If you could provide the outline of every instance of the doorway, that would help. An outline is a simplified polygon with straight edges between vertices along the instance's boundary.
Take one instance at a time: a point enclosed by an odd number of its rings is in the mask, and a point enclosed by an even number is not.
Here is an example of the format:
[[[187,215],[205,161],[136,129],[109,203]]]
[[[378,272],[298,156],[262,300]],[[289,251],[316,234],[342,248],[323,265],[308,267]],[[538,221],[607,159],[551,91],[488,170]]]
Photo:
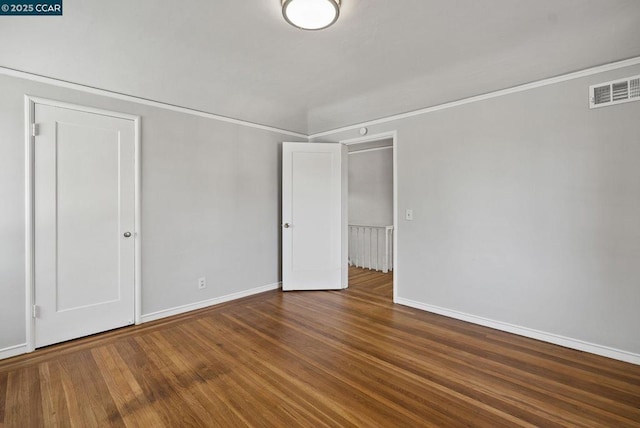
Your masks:
[[[348,220],[349,284],[350,288],[362,282],[381,284],[380,291],[384,290],[384,284],[393,284],[389,293],[395,302],[396,290],[397,206],[397,198],[396,131],[341,141],[348,149],[349,165],[348,196],[349,213]]]
[[[27,346],[28,350],[133,324],[139,320],[140,305],[139,164],[139,117],[42,99],[27,97],[27,186],[26,211],[27,219]]]

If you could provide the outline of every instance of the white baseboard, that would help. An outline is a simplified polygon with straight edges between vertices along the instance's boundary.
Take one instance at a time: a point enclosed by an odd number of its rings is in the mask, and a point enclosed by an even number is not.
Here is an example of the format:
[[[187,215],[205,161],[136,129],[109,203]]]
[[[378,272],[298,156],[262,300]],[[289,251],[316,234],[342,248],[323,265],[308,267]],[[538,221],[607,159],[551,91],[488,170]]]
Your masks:
[[[638,365],[640,365],[640,355],[626,351],[562,336],[529,328],[493,320],[457,311],[439,307],[403,298],[397,298],[395,303],[460,320],[523,336],[566,347]]]
[[[180,306],[159,311],[144,315],[141,318],[142,323],[151,321],[207,307],[256,294],[281,288],[281,283],[276,283],[258,287],[240,292],[230,294],[216,298]],[[27,344],[25,343],[0,349],[0,360],[27,353]]]
[[[256,294],[281,288],[281,282],[271,284],[254,288],[240,292],[234,293],[219,297],[171,308],[142,315],[141,318],[141,322],[143,323],[160,319],[211,306],[238,299]]]
[[[27,344],[25,343],[8,347],[1,349],[0,350],[0,360],[27,353]]]

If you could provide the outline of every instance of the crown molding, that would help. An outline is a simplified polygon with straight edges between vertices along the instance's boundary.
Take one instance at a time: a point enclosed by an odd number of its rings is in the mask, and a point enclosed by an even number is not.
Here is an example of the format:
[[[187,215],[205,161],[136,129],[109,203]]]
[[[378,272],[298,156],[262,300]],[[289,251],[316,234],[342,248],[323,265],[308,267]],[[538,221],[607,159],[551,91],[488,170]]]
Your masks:
[[[640,56],[631,58],[532,82],[512,87],[433,106],[346,126],[308,135],[283,129],[232,118],[186,107],[93,87],[1,66],[0,67],[0,75],[10,76],[93,94],[170,110],[183,113],[262,130],[300,138],[311,139],[318,138],[363,127],[367,127],[426,114],[437,111],[534,89],[576,79],[640,64]]]
[[[164,109],[211,119],[219,121],[271,132],[302,138],[307,138],[309,137],[305,134],[237,119],[186,107],[144,98],[76,83],[18,70],[6,67],[0,66],[0,75],[15,77],[37,82],[98,95]]]
[[[369,121],[346,126],[309,135],[308,138],[312,139],[327,136],[333,134],[371,126],[422,115],[437,111],[512,94],[572,80],[618,69],[640,64],[640,56],[586,69],[536,81],[504,89],[462,99],[408,112],[389,116]]]

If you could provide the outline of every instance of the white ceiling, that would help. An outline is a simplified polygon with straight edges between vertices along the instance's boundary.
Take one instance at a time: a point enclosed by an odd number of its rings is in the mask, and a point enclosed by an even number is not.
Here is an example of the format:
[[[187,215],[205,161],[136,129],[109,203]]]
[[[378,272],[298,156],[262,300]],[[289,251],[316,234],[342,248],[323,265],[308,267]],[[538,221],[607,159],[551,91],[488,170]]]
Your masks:
[[[289,26],[281,17],[280,0],[192,0],[188,1],[128,0],[64,0],[64,17],[0,17],[0,66],[308,134],[405,112],[640,55],[640,0],[344,0],[340,19],[335,26],[321,32],[305,32]]]

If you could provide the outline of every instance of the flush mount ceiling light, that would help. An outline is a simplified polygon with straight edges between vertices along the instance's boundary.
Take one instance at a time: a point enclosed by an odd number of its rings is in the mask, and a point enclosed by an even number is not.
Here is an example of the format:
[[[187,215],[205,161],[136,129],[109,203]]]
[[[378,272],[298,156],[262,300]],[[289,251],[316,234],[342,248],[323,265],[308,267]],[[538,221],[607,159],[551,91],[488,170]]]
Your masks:
[[[328,27],[338,20],[341,0],[282,0],[282,12],[285,20],[294,26],[306,30],[320,30]]]

